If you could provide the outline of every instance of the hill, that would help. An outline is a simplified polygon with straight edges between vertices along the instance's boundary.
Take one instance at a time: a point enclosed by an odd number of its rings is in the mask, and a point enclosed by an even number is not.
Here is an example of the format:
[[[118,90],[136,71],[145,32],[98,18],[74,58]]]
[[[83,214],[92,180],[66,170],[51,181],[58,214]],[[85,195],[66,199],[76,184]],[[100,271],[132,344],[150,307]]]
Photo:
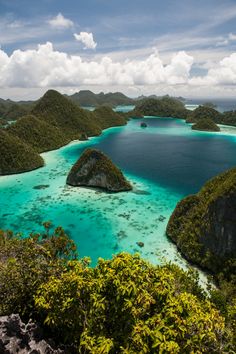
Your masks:
[[[165,96],[161,98],[157,99],[153,98],[143,100],[139,103],[136,106],[133,112],[132,111],[132,115],[135,115],[136,110],[139,117],[141,115],[148,116],[171,117],[176,118],[180,118],[185,119],[187,116],[189,111],[186,109],[182,101],[178,100],[178,99]]]
[[[225,272],[226,278],[230,273],[226,274],[230,265],[234,269],[233,273],[235,274],[234,264],[231,259],[236,260],[236,167],[214,178],[205,184],[197,195],[189,196],[178,203],[169,221],[167,228],[167,234],[177,245],[187,259],[215,273]]]
[[[78,139],[82,133],[86,133],[89,136],[93,136],[101,134],[101,130],[100,126],[96,123],[93,117],[92,113],[80,108],[74,104],[69,99],[62,95],[58,92],[54,90],[48,90],[45,94],[37,103],[33,109],[32,114],[52,125],[63,130],[64,134],[71,139]]]
[[[196,123],[192,125],[192,130],[206,131],[211,132],[219,132],[220,130],[220,128],[218,126],[212,119],[208,118],[201,118],[203,119],[199,119]]]
[[[106,106],[102,106],[97,108],[92,112],[91,112],[95,119],[96,123],[98,123],[102,130],[103,129],[104,129],[115,126],[121,126],[126,124],[127,122],[127,120],[124,115],[114,112],[110,107]]]
[[[128,191],[132,189],[131,184],[127,181],[122,172],[107,156],[100,151],[95,149],[90,149],[85,150],[78,160],[73,166],[70,171],[68,175],[66,183],[72,186],[81,186],[99,188],[109,192],[117,192]]]
[[[4,131],[11,139],[15,138],[18,143],[22,142],[25,149],[25,159],[28,160],[28,151],[34,152],[34,154],[58,148],[66,144],[75,139],[83,139],[89,136],[93,136],[101,134],[102,130],[109,127],[122,125],[126,124],[126,119],[122,115],[115,112],[109,107],[103,107],[97,108],[94,112],[90,112],[77,106],[67,98],[58,92],[53,90],[49,90],[45,94],[35,105],[31,113],[19,119],[14,123],[6,127]],[[12,158],[8,160],[9,164],[9,173],[16,173],[25,170],[30,170],[30,165],[23,168],[21,162],[17,166]],[[8,144],[9,153],[13,156],[16,152],[14,145]],[[5,175],[7,170],[3,159],[2,158],[0,162],[0,167]],[[41,157],[38,155],[37,160],[35,156],[33,160],[42,161]],[[24,156],[24,150],[22,147],[21,151]],[[31,169],[35,168],[34,163]],[[3,124],[7,123],[3,119]]]
[[[18,103],[10,100],[6,100],[0,99],[0,120],[4,119],[6,121],[16,120],[21,117],[29,113],[32,108],[33,104],[30,102],[25,102]]]
[[[134,100],[130,98],[119,92],[111,93],[104,94],[103,92],[96,94],[88,90],[82,90],[80,91],[70,96],[69,96],[72,101],[80,105],[85,107],[88,106],[97,107],[103,105],[107,105],[111,107],[115,107],[118,105],[130,105],[134,104]]]
[[[198,120],[203,119],[210,119],[214,121],[219,123],[221,120],[221,113],[218,112],[218,111],[211,107],[205,106],[199,106],[194,110],[190,112],[186,120],[187,123],[196,123]]]
[[[64,135],[63,131],[57,127],[55,127],[47,123],[43,120],[39,119],[32,115],[28,115],[17,120],[15,124],[10,125],[6,130],[13,135],[17,137],[22,141],[30,145],[39,153],[44,152],[50,150],[56,149],[64,145],[70,141],[68,137]]]
[[[41,156],[37,154],[35,150],[27,144],[26,144],[17,137],[12,135],[1,129],[0,130],[0,175],[12,174],[16,173],[29,171],[43,166],[44,162]]]

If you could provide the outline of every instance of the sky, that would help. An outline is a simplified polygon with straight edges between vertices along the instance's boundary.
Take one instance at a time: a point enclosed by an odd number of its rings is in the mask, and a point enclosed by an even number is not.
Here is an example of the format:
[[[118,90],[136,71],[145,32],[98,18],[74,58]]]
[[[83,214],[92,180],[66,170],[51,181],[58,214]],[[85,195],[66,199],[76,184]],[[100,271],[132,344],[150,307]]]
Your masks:
[[[57,89],[61,92],[70,94],[83,89],[89,89],[95,92],[120,91],[132,97],[150,94],[208,98],[236,97],[236,0],[184,0],[180,1],[172,0],[132,0],[73,0],[0,0],[0,97],[15,99],[34,99],[39,97],[49,88]]]

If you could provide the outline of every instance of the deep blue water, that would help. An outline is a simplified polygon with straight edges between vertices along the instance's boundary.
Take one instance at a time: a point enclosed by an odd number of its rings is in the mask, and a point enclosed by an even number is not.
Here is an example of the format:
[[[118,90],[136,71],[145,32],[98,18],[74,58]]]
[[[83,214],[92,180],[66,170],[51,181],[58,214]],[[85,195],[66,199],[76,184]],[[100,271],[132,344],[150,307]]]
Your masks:
[[[132,129],[126,129],[113,133],[96,143],[94,147],[103,151],[111,157],[113,161],[123,169],[134,175],[141,177],[162,185],[184,195],[197,192],[207,180],[231,167],[236,165],[235,137],[204,133],[195,133],[190,130],[190,126],[186,125],[182,120],[144,118],[148,125],[145,131],[140,128],[140,118],[129,123]],[[76,159],[84,148],[77,146],[65,153]]]

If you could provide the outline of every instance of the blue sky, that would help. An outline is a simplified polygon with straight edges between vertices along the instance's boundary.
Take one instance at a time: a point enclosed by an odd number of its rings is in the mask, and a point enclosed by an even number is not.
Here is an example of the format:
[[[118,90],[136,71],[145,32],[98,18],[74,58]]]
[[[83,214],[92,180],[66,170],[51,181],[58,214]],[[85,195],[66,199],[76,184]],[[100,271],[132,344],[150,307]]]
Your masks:
[[[76,1],[68,0],[42,0],[38,1],[18,0],[0,0],[0,43],[1,47],[0,64],[0,96],[23,97],[40,93],[49,87],[56,87],[66,92],[87,88],[97,91],[119,90],[133,96],[142,93],[164,93],[175,94],[179,92],[184,95],[197,96],[203,95],[214,96],[236,96],[236,1],[228,0],[221,1],[217,0],[182,1],[164,0],[129,1],[99,0]],[[39,71],[38,83],[35,77],[35,63],[40,66],[40,61],[42,66]],[[39,49],[38,45],[43,45],[50,41],[51,47]],[[81,60],[80,73],[76,74],[76,67]],[[77,74],[78,80],[72,79]],[[73,55],[77,60],[71,60]],[[53,58],[49,63],[48,57]],[[52,76],[52,66],[54,71]]]

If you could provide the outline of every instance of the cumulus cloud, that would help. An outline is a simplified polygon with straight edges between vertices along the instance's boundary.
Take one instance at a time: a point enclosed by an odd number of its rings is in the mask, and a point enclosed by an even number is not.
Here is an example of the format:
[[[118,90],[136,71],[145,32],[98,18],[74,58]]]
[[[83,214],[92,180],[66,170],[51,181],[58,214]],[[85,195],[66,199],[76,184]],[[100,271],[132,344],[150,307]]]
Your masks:
[[[68,28],[72,27],[75,24],[71,20],[66,18],[60,13],[58,13],[58,15],[49,20],[48,23],[49,23],[51,27],[59,29]]]
[[[184,52],[180,52],[173,57],[169,65],[165,66],[156,51],[145,59],[141,60],[127,60],[123,62],[117,62],[106,56],[96,61],[89,61],[83,60],[79,55],[69,55],[63,52],[55,51],[51,42],[47,42],[46,44],[40,45],[34,50],[16,50],[9,56],[2,50],[0,50],[0,87],[38,87],[59,86],[63,87],[83,85],[154,85],[163,83],[166,84],[182,84],[188,82],[191,66],[193,62],[193,58]]]
[[[236,85],[236,53],[233,53],[229,56],[224,58],[218,63],[208,70],[208,73],[203,77],[195,77],[190,80],[190,84],[195,85],[212,86],[216,85],[220,86],[227,85]]]
[[[4,88],[9,87],[23,87],[27,88],[40,87],[73,87],[85,85],[98,85],[105,86],[120,85],[128,87],[137,86],[160,85],[168,85],[174,87],[177,85],[184,85],[185,87],[206,85],[210,86],[219,85],[236,85],[236,52],[226,57],[217,64],[213,63],[204,77],[191,77],[191,69],[194,61],[193,57],[182,51],[175,54],[167,65],[164,64],[156,50],[144,59],[134,60],[116,61],[107,56],[105,56],[100,59],[89,61],[84,59],[78,55],[72,55],[54,50],[52,43],[48,42],[46,44],[38,45],[37,49],[29,50],[15,50],[10,56],[0,49],[0,87]]]
[[[76,40],[81,42],[85,45],[84,49],[94,49],[96,48],[97,44],[94,40],[93,35],[92,33],[84,32],[80,32],[80,34],[73,33]]]

